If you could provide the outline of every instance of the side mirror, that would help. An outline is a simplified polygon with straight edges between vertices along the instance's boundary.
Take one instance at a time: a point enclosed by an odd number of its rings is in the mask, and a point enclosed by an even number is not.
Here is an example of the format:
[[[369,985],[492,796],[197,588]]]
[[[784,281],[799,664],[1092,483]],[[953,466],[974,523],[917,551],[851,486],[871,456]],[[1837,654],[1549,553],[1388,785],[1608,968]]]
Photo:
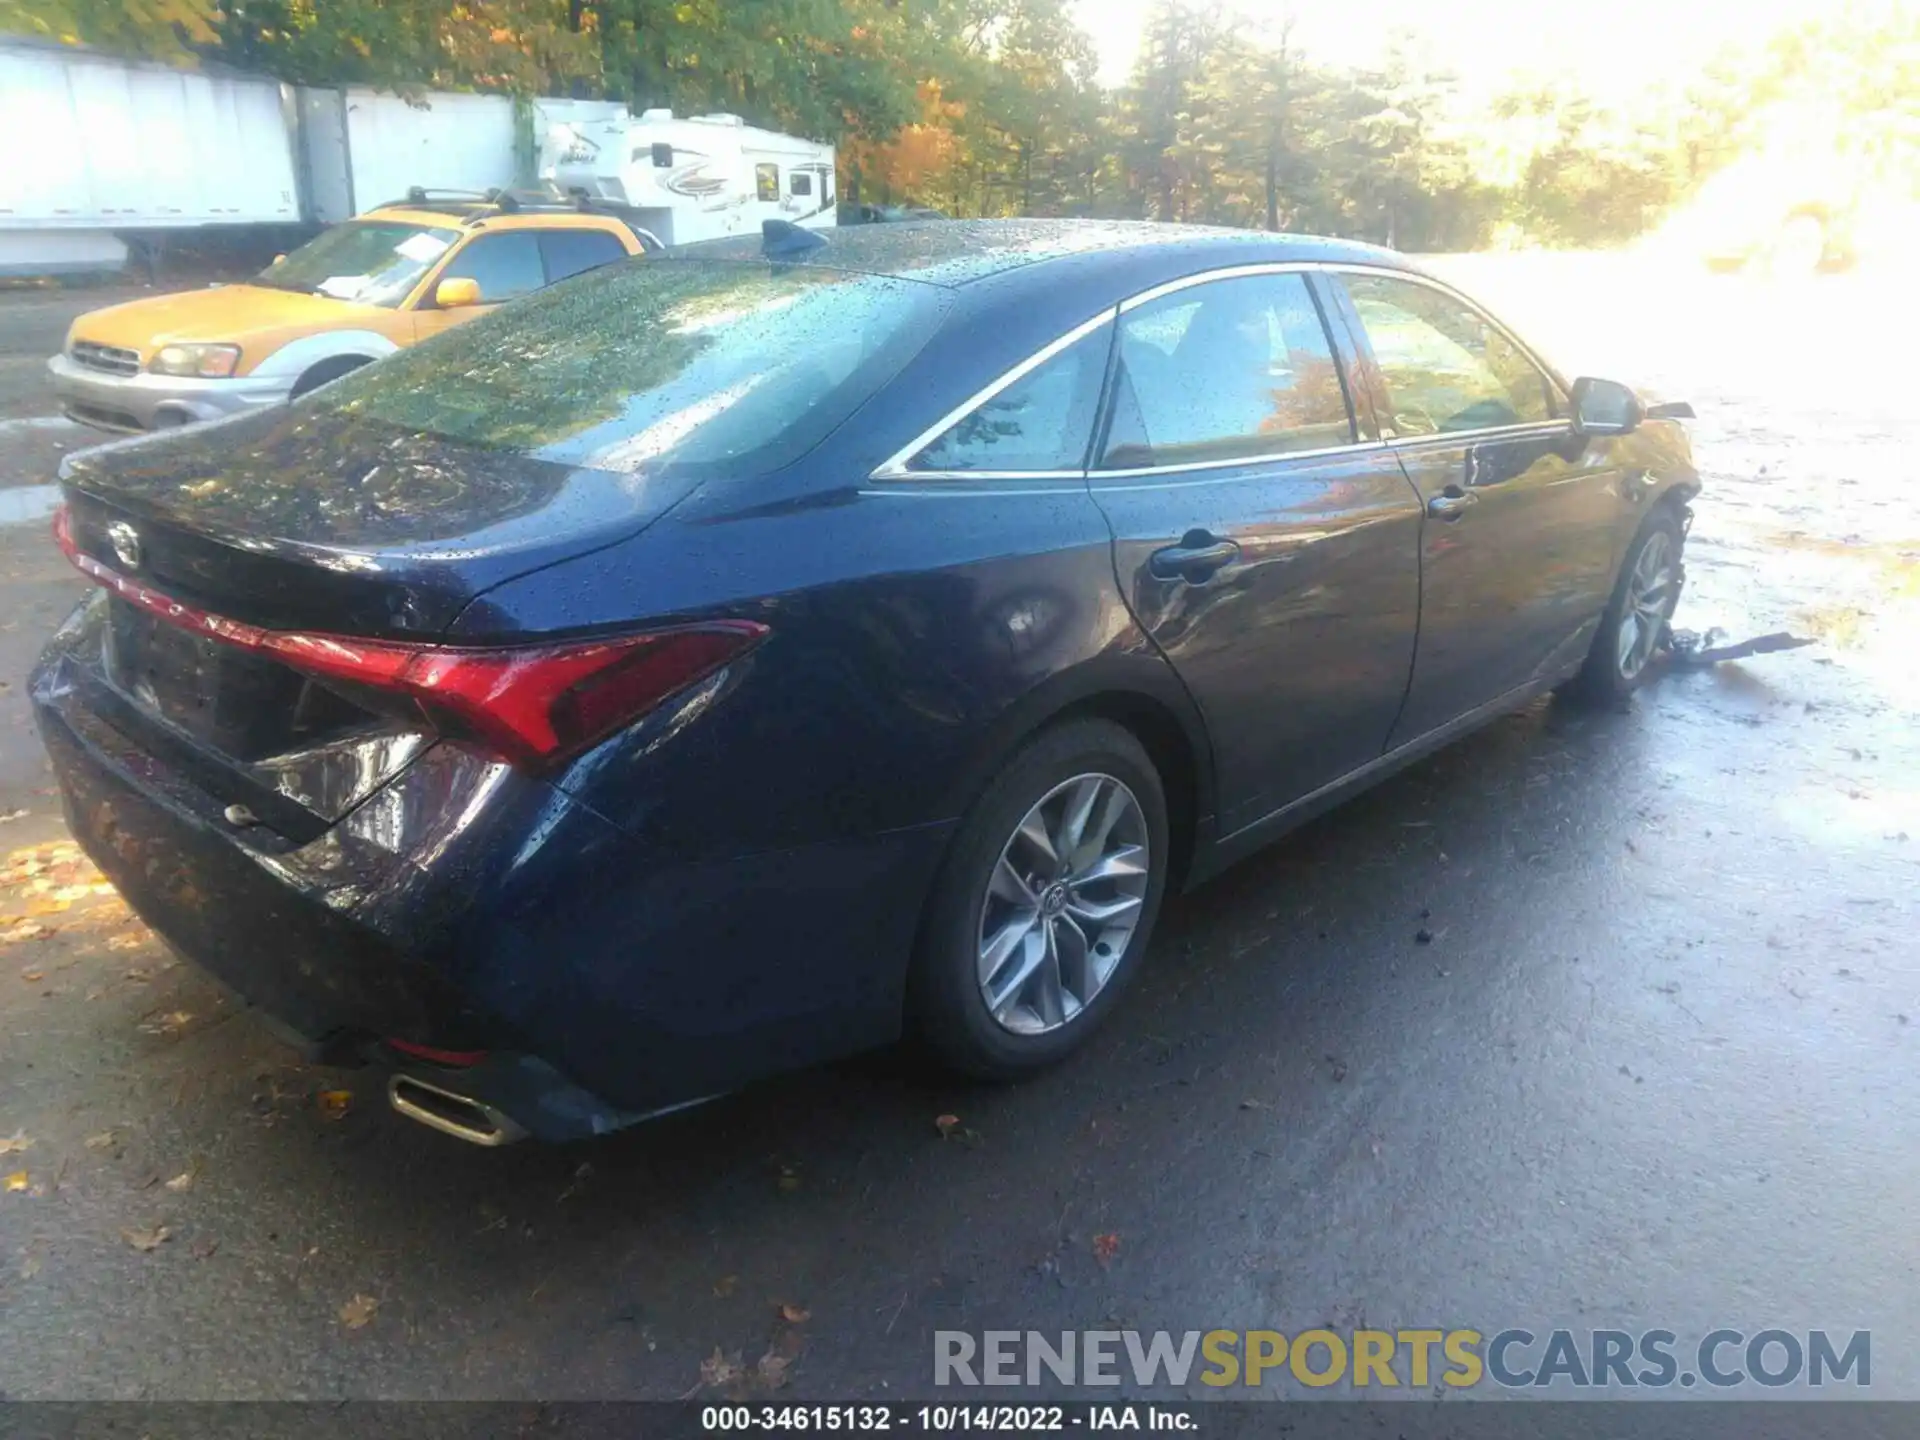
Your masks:
[[[286,260],[286,255],[284,252],[274,256],[273,264],[278,265]]]
[[[477,281],[471,278],[460,277],[441,280],[434,290],[434,303],[437,308],[446,309],[470,307],[480,304],[482,299],[480,288]]]
[[[1593,436],[1621,435],[1634,431],[1644,417],[1644,410],[1635,392],[1628,386],[1613,381],[1583,376],[1574,383],[1571,396],[1574,413],[1574,427],[1579,434]]]

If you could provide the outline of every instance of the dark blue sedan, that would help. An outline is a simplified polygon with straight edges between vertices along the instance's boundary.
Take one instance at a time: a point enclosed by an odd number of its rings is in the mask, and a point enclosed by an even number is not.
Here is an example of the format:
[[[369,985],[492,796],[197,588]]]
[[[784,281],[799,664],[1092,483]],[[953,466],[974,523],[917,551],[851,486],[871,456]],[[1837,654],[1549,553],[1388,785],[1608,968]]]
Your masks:
[[[1699,485],[1676,417],[1606,380],[1568,383],[1486,311],[1393,253],[1335,241],[1139,224],[918,223],[720,242],[591,273],[345,378],[280,411],[108,446],[68,462],[58,541],[99,588],[50,641],[32,691],[74,834],[147,922],[321,1062],[382,1064],[404,1114],[481,1143],[588,1135],[788,1069],[914,1035],[966,1072],[1010,1078],[1060,1059],[1099,1026],[1143,961],[1166,889],[1193,885],[1357,789],[1554,686],[1619,699],[1639,683],[1679,593],[1688,501]]]

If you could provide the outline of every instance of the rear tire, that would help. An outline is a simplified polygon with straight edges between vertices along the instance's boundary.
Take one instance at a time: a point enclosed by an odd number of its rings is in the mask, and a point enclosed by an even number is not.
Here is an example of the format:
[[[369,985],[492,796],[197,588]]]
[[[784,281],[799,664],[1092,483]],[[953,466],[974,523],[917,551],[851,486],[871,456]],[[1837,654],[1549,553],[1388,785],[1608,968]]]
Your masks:
[[[1679,514],[1671,505],[1661,505],[1650,514],[1630,546],[1583,667],[1567,688],[1575,697],[1601,704],[1620,704],[1646,681],[1652,660],[1676,606],[1684,583],[1683,549],[1684,531]]]
[[[1053,1064],[1091,1038],[1139,967],[1158,913],[1171,860],[1164,790],[1154,765],[1132,732],[1108,720],[1069,720],[1042,732],[1014,756],[963,819],[929,903],[909,982],[910,1021],[927,1048],[952,1069],[987,1079],[1015,1079]]]
[[[370,363],[366,357],[342,356],[319,362],[311,367],[298,378],[289,395],[289,399],[297,399]]]

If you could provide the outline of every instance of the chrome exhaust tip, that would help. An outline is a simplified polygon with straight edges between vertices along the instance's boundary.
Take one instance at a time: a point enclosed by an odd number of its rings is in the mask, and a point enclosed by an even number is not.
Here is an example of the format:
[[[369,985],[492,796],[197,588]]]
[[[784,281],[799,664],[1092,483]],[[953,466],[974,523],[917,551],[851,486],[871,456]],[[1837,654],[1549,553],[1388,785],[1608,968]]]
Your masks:
[[[492,1106],[405,1073],[392,1074],[388,1083],[388,1098],[393,1109],[403,1116],[453,1137],[484,1147],[501,1147],[526,1138],[528,1133],[522,1125]]]

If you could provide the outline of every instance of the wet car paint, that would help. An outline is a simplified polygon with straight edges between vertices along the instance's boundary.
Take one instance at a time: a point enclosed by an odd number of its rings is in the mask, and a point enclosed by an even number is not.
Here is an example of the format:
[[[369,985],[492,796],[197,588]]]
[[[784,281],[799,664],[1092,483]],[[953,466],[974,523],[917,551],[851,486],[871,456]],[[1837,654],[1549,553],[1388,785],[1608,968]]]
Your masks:
[[[1306,816],[1299,799],[1380,760],[1414,657],[1418,627],[1418,494],[1378,448],[1307,467],[1290,495],[1254,504],[1244,570],[1198,600],[1143,588],[1137,569],[1149,540],[1207,522],[1186,486],[1142,489],[1156,508],[1127,516],[1120,492],[1081,482],[869,482],[873,467],[956,401],[1069,328],[1168,277],[1259,259],[1400,263],[1364,247],[1152,228],[1131,251],[1084,243],[1073,226],[984,227],[989,256],[971,255],[968,226],[932,238],[876,229],[873,264],[910,244],[922,275],[945,264],[968,279],[942,332],[818,448],[754,482],[616,492],[600,477],[489,455],[463,484],[461,456],[410,437],[393,458],[373,428],[291,415],[115,449],[76,468],[74,524],[82,548],[111,564],[108,516],[124,511],[157,528],[149,574],[201,598],[248,603],[248,621],[441,635],[457,645],[596,633],[647,623],[746,618],[771,628],[759,648],[551,775],[522,775],[449,738],[401,753],[386,734],[348,742],[293,782],[355,804],[332,829],[240,838],[177,814],[143,818],[199,846],[293,845],[290,855],[231,864],[232,913],[273,913],[278,885],[292,908],[350,926],[355,949],[404,954],[437,977],[391,1016],[340,998],[324,972],[328,947],[254,947],[227,975],[244,994],[254,966],[318,1036],[343,1027],[428,1045],[524,1048],[622,1107],[661,1106],[892,1039],[901,1031],[907,956],[950,829],[1015,747],[1054,716],[1091,707],[1135,726],[1166,775],[1191,877],[1223,864],[1220,836],[1263,839]],[[84,745],[88,644],[71,635],[54,646],[34,685],[46,722],[74,733],[61,767],[116,769],[104,745]],[[82,803],[88,780],[69,785],[69,822],[88,849],[113,848],[121,820]],[[148,756],[120,784],[177,789],[194,766]],[[416,551],[399,538],[413,508],[429,529]],[[359,488],[391,483],[392,503],[368,505]],[[487,474],[525,464],[488,500]],[[332,505],[327,476],[352,476]],[[821,263],[864,254],[846,241]],[[443,978],[461,1003],[438,1003]]]

